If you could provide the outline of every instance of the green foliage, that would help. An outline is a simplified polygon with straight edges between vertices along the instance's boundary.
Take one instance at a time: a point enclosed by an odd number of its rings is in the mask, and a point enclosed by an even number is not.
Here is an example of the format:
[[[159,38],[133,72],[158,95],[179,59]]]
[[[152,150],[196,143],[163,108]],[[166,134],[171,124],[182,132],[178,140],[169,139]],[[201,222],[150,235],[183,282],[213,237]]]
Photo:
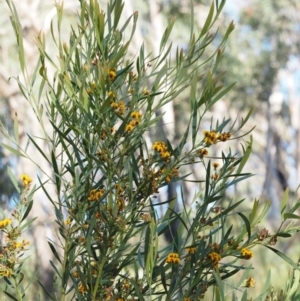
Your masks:
[[[124,3],[118,0],[110,0],[105,13],[95,0],[82,0],[76,27],[71,27],[69,43],[62,41],[63,4],[56,3],[57,25],[52,24],[52,36],[58,51],[57,61],[52,53],[47,52],[45,39],[42,33],[36,38],[40,56],[32,80],[27,77],[21,31],[15,7],[11,1],[7,0],[12,16],[12,22],[19,45],[20,65],[25,81],[17,79],[21,91],[32,107],[44,131],[44,137],[38,138],[29,136],[28,140],[51,166],[53,175],[48,175],[48,183],[39,183],[55,212],[57,227],[57,240],[48,242],[55,259],[51,263],[59,283],[52,292],[45,291],[50,300],[199,300],[211,288],[216,300],[226,300],[225,281],[239,272],[243,272],[239,283],[234,289],[254,286],[254,278],[249,276],[252,268],[244,264],[255,255],[253,249],[259,245],[266,246],[294,268],[294,281],[288,283],[284,293],[287,299],[296,293],[299,280],[298,267],[289,257],[273,247],[278,238],[293,235],[299,227],[292,223],[285,225],[283,221],[300,218],[295,214],[299,201],[289,210],[287,206],[288,191],[284,197],[282,211],[283,222],[274,234],[265,229],[260,230],[258,226],[271,204],[254,201],[250,214],[242,213],[240,209],[244,200],[226,199],[226,191],[252,175],[243,171],[252,149],[252,136],[243,148],[242,154],[234,153],[226,145],[229,140],[241,136],[240,131],[250,117],[250,112],[238,125],[230,120],[212,122],[209,129],[203,127],[203,118],[217,101],[231,90],[234,84],[223,87],[218,67],[223,55],[224,46],[234,26],[231,22],[213,53],[203,55],[209,45],[215,43],[216,34],[210,34],[226,1],[214,1],[202,29],[196,34],[192,26],[189,47],[185,51],[177,48],[174,59],[172,46],[168,41],[174,22],[169,23],[160,42],[160,54],[155,58],[141,46],[136,57],[130,57],[129,50],[139,14],[135,12],[121,24]],[[185,90],[190,91],[190,112],[189,121],[178,144],[173,146],[171,141],[154,141],[151,146],[147,141],[149,129],[155,127],[162,117],[156,113]],[[200,189],[192,205],[188,206],[183,192],[163,204],[155,201],[162,187],[188,180],[184,166],[195,164],[204,171],[205,177],[196,181]],[[19,216],[13,225],[3,223],[3,231],[7,233],[16,229],[21,233],[33,220],[25,221],[32,204],[34,188],[24,204],[22,195],[18,207]],[[18,290],[16,298],[6,290],[6,295],[14,300],[24,300],[25,290],[21,285],[22,278],[21,267],[12,266],[10,275],[3,275],[9,287]],[[10,143],[2,145],[14,153],[27,158],[39,165],[29,153],[18,143],[18,120],[15,119],[13,136],[1,128]],[[222,143],[225,147],[219,157],[209,157],[209,150]],[[38,96],[33,93],[36,75],[41,77]],[[163,236],[169,230],[173,241],[167,245]],[[50,182],[55,186],[56,194],[49,194],[47,187]],[[182,199],[182,210],[175,208],[175,198]],[[232,215],[240,220],[241,228],[232,224]],[[29,189],[30,185],[27,176],[23,176],[23,184]],[[158,207],[167,206],[165,213],[160,216]],[[46,131],[46,123],[50,123],[53,131]],[[196,88],[201,77],[201,94]],[[47,150],[40,146],[41,141],[47,144]],[[177,226],[176,231],[170,230],[175,222]],[[50,76],[50,68],[54,69],[54,76]],[[241,300],[247,300],[247,290]],[[268,280],[263,298],[269,288]],[[42,91],[46,92],[44,101]]]

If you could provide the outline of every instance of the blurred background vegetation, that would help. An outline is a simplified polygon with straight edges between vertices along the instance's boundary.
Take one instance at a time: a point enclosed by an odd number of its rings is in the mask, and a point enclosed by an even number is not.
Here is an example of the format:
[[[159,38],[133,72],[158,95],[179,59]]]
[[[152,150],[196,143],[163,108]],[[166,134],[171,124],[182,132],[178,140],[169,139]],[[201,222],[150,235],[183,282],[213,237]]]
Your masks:
[[[300,2],[295,0],[250,0],[228,0],[223,13],[218,21],[220,38],[232,19],[236,27],[229,40],[219,72],[227,71],[223,78],[224,84],[237,83],[232,91],[217,104],[203,125],[203,130],[208,128],[212,117],[216,120],[224,117],[241,118],[252,106],[254,110],[248,126],[249,130],[256,125],[252,133],[254,140],[253,153],[245,170],[256,175],[238,186],[228,193],[228,198],[238,199],[245,196],[251,205],[255,197],[263,202],[270,198],[272,202],[272,209],[262,228],[266,226],[272,229],[272,225],[277,224],[281,197],[286,188],[290,187],[290,197],[295,199],[299,197],[298,186],[300,182],[300,18]],[[177,19],[171,38],[173,44],[185,49],[189,36],[191,20],[191,5],[189,0],[125,0],[124,20],[135,10],[139,11],[139,24],[130,53],[134,57],[144,40],[147,53],[158,53],[158,42],[163,33],[169,17]],[[16,82],[8,77],[20,75],[16,44],[5,0],[0,0],[0,54],[0,118],[7,127],[12,129],[12,119],[17,113],[19,121],[20,138],[25,146],[27,142],[27,134],[39,136],[39,127],[34,115],[24,99],[20,95]],[[53,284],[53,275],[49,266],[51,255],[45,238],[54,239],[55,219],[44,196],[41,192],[35,199],[33,215],[39,217],[39,221],[28,234],[32,246],[30,279],[39,278],[49,290]],[[23,29],[28,64],[34,67],[38,57],[35,39],[41,29],[46,36],[50,38],[51,22],[56,20],[56,11],[51,1],[33,0],[15,1]],[[181,135],[188,118],[189,105],[188,94],[183,94],[167,105],[163,121],[159,128],[153,128],[149,135],[161,139],[167,138],[175,144]],[[13,207],[14,190],[7,176],[6,169],[8,164],[14,169],[16,174],[26,173],[35,176],[37,172],[33,164],[13,156],[0,148],[0,200],[2,208],[8,209]],[[257,295],[266,278],[267,270],[272,269],[272,285],[279,290],[288,274],[290,267],[265,250],[256,255],[252,265],[257,269],[252,276],[257,280],[253,296]],[[211,0],[193,0],[194,19],[195,25],[201,28],[208,13]],[[76,21],[76,12],[79,7],[79,0],[65,0],[65,39],[68,39],[70,24]],[[278,247],[295,261],[299,259],[300,251],[298,240],[299,236],[292,239],[284,239]],[[183,185],[186,195],[186,202],[190,204],[198,188],[186,181]],[[232,148],[241,152],[239,145],[240,139],[232,140]],[[192,166],[195,178],[203,176],[202,171]],[[177,188],[170,186],[166,194],[173,196]],[[44,169],[51,168],[40,162]],[[100,1],[104,9],[106,1]],[[49,41],[48,48],[54,47]],[[217,148],[215,155],[219,155]]]

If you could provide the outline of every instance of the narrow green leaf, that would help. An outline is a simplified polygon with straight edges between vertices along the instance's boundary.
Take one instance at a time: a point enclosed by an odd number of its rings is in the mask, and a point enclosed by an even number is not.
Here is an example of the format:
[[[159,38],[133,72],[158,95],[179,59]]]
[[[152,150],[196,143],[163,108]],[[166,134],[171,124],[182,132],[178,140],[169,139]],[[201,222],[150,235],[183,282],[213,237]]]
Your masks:
[[[248,241],[246,242],[249,242],[251,237],[251,229],[249,221],[246,216],[239,212],[236,213],[240,216],[241,216],[242,220],[243,218],[244,224],[244,225],[246,229],[248,236]]]
[[[147,225],[145,239],[145,246],[149,246],[151,245],[151,241],[149,240],[151,240],[150,235],[150,229],[149,225]],[[144,249],[144,263],[147,263],[148,254],[149,250],[149,247],[148,247]]]
[[[251,212],[249,216],[249,221],[252,226],[254,219],[256,216],[258,208],[259,202],[258,200],[254,200],[253,207]]]
[[[34,145],[35,147],[46,160],[50,165],[51,163],[47,157],[44,152],[38,145],[33,138],[29,135],[27,135],[30,140]]]
[[[20,152],[20,151],[13,148],[6,144],[1,142],[2,146],[8,150],[12,153],[18,156],[23,157],[27,157]]]
[[[24,278],[24,274],[22,273],[18,274],[20,275],[20,278],[18,282],[18,285],[22,282]]]
[[[263,290],[263,294],[262,292],[258,297],[253,300],[254,301],[260,301],[265,300],[270,288],[271,273],[269,269],[267,276],[264,286]]]
[[[234,87],[236,83],[232,83],[232,84],[225,88],[221,90],[221,92],[214,96],[208,104],[208,109],[212,107],[215,103],[225,95]]]
[[[12,172],[11,168],[8,165],[7,168],[7,172],[15,188],[20,195],[20,191],[21,191],[19,187],[18,183],[15,177]]]
[[[18,117],[16,112],[15,111],[14,122],[14,134],[17,146],[18,144],[19,146],[19,137],[18,122]]]
[[[55,177],[55,183],[57,191],[58,197],[60,194],[61,184],[61,180],[56,159],[54,151],[52,150],[51,154],[51,158],[53,170]]]
[[[5,291],[3,291],[5,294],[13,300],[18,301],[18,300],[9,293]]]
[[[52,243],[49,241],[48,242],[48,243],[53,254],[57,260],[61,263],[62,263],[60,257]]]
[[[245,290],[242,296],[242,297],[241,301],[247,301],[248,300],[247,297],[247,290]]]
[[[20,227],[20,231],[23,231],[21,230],[25,229],[37,219],[37,217],[36,217],[29,219],[25,224]]]
[[[17,11],[13,3],[14,2],[9,1],[9,6],[12,14],[11,19],[12,24],[15,32],[15,35],[17,39],[18,48],[19,52],[19,61],[22,72],[23,73],[24,73],[25,67],[25,58],[23,40],[23,35],[22,37],[23,31],[19,20]]]
[[[216,295],[217,299],[215,300],[225,301],[224,289],[224,285],[218,273],[213,271],[214,280],[215,279],[217,284],[216,289],[217,297]]]
[[[289,188],[287,187],[282,198],[281,209],[281,214],[282,218],[284,216],[284,212],[286,208],[287,203],[289,195]]]
[[[208,165],[206,171],[206,176],[205,187],[205,191],[204,202],[206,203],[208,200],[209,191],[210,183],[210,172],[211,166],[211,162],[209,159]]]
[[[188,228],[186,224],[180,215],[180,213],[179,215],[176,211],[169,208],[170,211],[173,212],[173,213],[176,217],[176,219],[179,219],[181,223],[185,228],[188,232]]]
[[[287,213],[289,212],[283,214],[283,216],[284,220],[289,219],[300,219],[300,216],[292,213]]]
[[[269,246],[264,246],[267,248],[271,250],[285,261],[289,264],[295,269],[298,269],[298,267],[296,263],[283,253],[278,250],[273,248]]]
[[[37,280],[40,286],[41,286],[43,290],[46,294],[51,300],[56,301],[55,298],[54,299],[44,286],[39,280]]]
[[[215,221],[226,215],[241,204],[246,199],[243,199],[239,201],[230,206],[226,209],[223,211],[218,215],[210,220],[210,222],[214,222]]]
[[[62,278],[60,271],[58,270],[56,266],[52,260],[49,260],[50,264],[53,268],[60,279]]]
[[[291,298],[292,296],[297,290],[299,286],[300,280],[300,271],[298,270],[294,270],[293,273],[293,282],[292,286],[289,290],[288,292],[285,300],[295,300]]]
[[[21,222],[24,221],[30,212],[32,208],[33,204],[33,201],[32,201],[28,203],[25,213],[23,215]]]
[[[237,168],[236,174],[240,174],[249,158],[252,150],[252,144],[253,140],[252,136],[250,136],[250,140],[248,143],[247,141],[248,145],[245,151],[244,152],[241,162],[239,165],[238,170]]]
[[[278,232],[280,233],[276,233],[276,236],[279,237],[288,238],[292,236],[290,233]]]
[[[167,28],[166,28],[162,38],[161,39],[160,45],[159,50],[160,48],[160,53],[161,53],[165,46],[169,38],[171,32],[173,28],[175,21],[175,19],[171,19],[168,24]]]
[[[209,13],[207,17],[204,25],[201,31],[200,35],[199,39],[200,38],[207,33],[207,32],[211,26],[211,24],[214,12],[214,2],[212,2],[212,5],[211,5]]]

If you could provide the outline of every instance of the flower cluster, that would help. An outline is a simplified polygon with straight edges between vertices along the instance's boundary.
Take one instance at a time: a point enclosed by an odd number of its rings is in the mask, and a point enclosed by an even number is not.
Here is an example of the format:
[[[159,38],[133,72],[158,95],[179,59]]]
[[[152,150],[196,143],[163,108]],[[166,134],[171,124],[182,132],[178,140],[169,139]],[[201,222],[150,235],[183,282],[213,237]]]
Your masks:
[[[166,182],[171,182],[171,179],[174,178],[178,177],[179,173],[177,168],[174,168],[168,172],[165,178]],[[163,170],[162,171],[163,173]]]
[[[148,89],[144,88],[143,91],[144,96],[145,95],[149,95],[150,93],[150,91]]]
[[[105,192],[105,190],[103,189],[95,190],[97,189],[92,189],[89,194],[88,199],[88,201],[96,201],[102,197]]]
[[[108,70],[108,74],[110,81],[114,81],[116,77],[116,69],[110,69],[112,70]]]
[[[219,177],[219,175],[217,171],[218,166],[219,168],[219,163],[215,162],[213,163],[212,164],[212,165],[215,171],[214,174],[211,175],[211,178],[216,181]]]
[[[223,142],[229,140],[231,136],[231,134],[230,132],[218,133],[214,130],[210,131],[205,131],[207,130],[203,131],[204,137],[204,142],[209,146],[213,144],[217,144],[218,141],[222,141]]]
[[[244,248],[241,250],[241,254],[244,259],[248,260],[252,258],[253,256],[253,252],[250,250],[246,248]]]
[[[13,240],[8,238],[8,241],[6,247],[7,251],[12,252],[18,253],[23,250],[25,250],[26,246],[27,246],[31,243],[23,238],[22,242],[17,242],[19,241]]]
[[[221,260],[221,256],[217,253],[215,252],[213,252],[209,254],[208,255],[209,260],[213,262],[214,267],[217,267],[220,260]]]
[[[18,227],[13,227],[6,229],[8,225],[10,225],[12,221],[8,218],[3,219],[5,220],[0,221],[0,228],[4,230],[1,230],[6,233],[5,240],[6,244],[2,248],[0,255],[0,277],[9,277],[13,275],[15,269],[15,265],[18,261],[18,254],[22,251],[29,245],[29,241],[23,239],[22,241],[18,241],[18,238],[22,235]]]
[[[217,139],[220,141],[224,142],[230,139],[231,137],[231,133],[229,132],[223,132],[225,133],[220,133],[217,135]]]
[[[124,115],[126,108],[126,107],[123,101],[120,101],[116,102],[112,101],[111,103],[111,107],[114,109],[117,114]]]
[[[171,263],[178,264],[180,263],[180,259],[178,253],[171,253],[169,254],[168,255],[166,261],[166,263]]]
[[[217,162],[213,162],[215,163],[212,163],[213,168],[216,169],[219,167],[219,163]]]
[[[169,151],[168,152],[167,147],[165,143],[163,142],[156,141],[156,143],[155,141],[152,147],[153,149],[154,150],[159,153],[161,158],[167,161],[170,159],[171,155]]]
[[[21,177],[20,177],[23,182],[23,186],[26,187],[30,185],[32,181],[32,180],[28,175],[24,174],[22,174]]]
[[[87,288],[81,281],[78,286],[78,291],[82,294],[86,294],[88,290],[88,286]]]
[[[259,241],[263,241],[265,239],[269,236],[269,231],[265,228],[263,229],[257,234],[258,238]]]
[[[188,254],[192,254],[196,253],[196,248],[194,247],[188,247],[187,250]]]
[[[9,225],[11,224],[11,219],[7,218],[3,219],[5,220],[0,221],[0,229],[4,229],[5,228]]]
[[[204,148],[203,148],[201,149],[200,149],[197,151],[200,158],[202,158],[206,155],[208,155],[208,150]]]
[[[87,93],[89,94],[93,94],[97,87],[96,83],[94,82],[91,83],[89,88],[87,88]]]
[[[140,219],[144,221],[144,222],[148,222],[151,221],[151,216],[150,215],[145,213],[141,213],[140,215]]]
[[[140,120],[142,116],[142,114],[136,111],[134,111],[131,113],[131,117],[132,119],[126,126],[125,131],[128,132],[129,132],[133,131],[134,127],[140,124]]]
[[[115,98],[115,93],[112,91],[110,91],[107,93],[108,97]]]
[[[246,281],[245,286],[249,288],[253,288],[255,283],[255,279],[251,277],[249,277]]]
[[[101,140],[105,140],[107,137],[107,131],[103,129],[102,129],[100,133],[100,136]],[[114,131],[114,127],[111,127],[110,130],[111,135]]]

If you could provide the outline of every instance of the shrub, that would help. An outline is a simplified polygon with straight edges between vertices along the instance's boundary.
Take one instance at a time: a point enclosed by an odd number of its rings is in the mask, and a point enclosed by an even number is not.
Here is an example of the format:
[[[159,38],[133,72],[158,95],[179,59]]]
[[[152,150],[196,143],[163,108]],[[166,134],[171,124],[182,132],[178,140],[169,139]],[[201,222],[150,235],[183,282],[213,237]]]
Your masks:
[[[45,193],[56,215],[57,229],[57,240],[48,242],[56,262],[51,263],[60,284],[51,292],[46,291],[49,300],[176,300],[189,301],[202,299],[208,290],[212,290],[214,300],[226,300],[224,281],[239,272],[243,272],[236,287],[254,287],[255,280],[246,264],[255,254],[255,247],[264,245],[293,266],[295,277],[283,293],[285,297],[294,295],[299,279],[298,266],[283,253],[273,247],[279,237],[291,236],[298,228],[292,222],[274,232],[258,227],[269,207],[269,202],[261,203],[255,199],[250,215],[246,215],[238,210],[245,200],[228,199],[225,194],[228,189],[252,175],[242,171],[251,152],[252,138],[243,146],[241,154],[231,151],[227,142],[242,136],[241,131],[250,117],[250,111],[239,125],[229,119],[211,121],[210,128],[204,128],[203,120],[215,103],[223,97],[234,85],[223,87],[218,68],[224,54],[225,43],[234,26],[231,22],[219,43],[210,32],[226,1],[214,2],[203,27],[196,35],[192,23],[189,48],[173,50],[168,41],[174,22],[170,21],[160,42],[160,51],[157,57],[146,54],[143,45],[135,58],[128,53],[139,13],[134,12],[124,24],[120,22],[124,4],[119,0],[110,0],[105,13],[96,1],[81,0],[77,26],[71,29],[69,43],[61,40],[63,5],[57,4],[57,34],[52,35],[58,51],[58,63],[50,52],[46,51],[44,34],[40,34],[36,40],[40,55],[32,80],[27,77],[21,29],[13,2],[7,0],[12,16],[12,22],[18,42],[21,68],[25,81],[18,80],[20,90],[31,106],[44,130],[49,122],[53,130],[40,138],[29,137],[29,141],[51,166],[53,175],[46,181],[55,185],[56,195],[49,194],[45,183],[40,180],[37,184]],[[35,219],[25,220],[31,209],[35,191],[30,176],[22,175],[23,191],[11,218],[4,216],[0,226],[8,238],[1,254],[1,274],[8,286],[17,292],[16,297],[7,289],[4,294],[14,300],[24,300],[26,291],[22,284],[22,262],[18,261],[28,245],[27,241],[18,241],[21,234]],[[149,130],[156,126],[163,116],[156,113],[186,90],[190,91],[190,113],[185,133],[177,145],[167,139],[150,141]],[[180,183],[189,177],[185,167],[193,164],[203,170],[206,176],[196,182],[201,187],[192,205],[187,205]],[[18,133],[11,137],[2,125],[2,131],[13,146],[2,144],[14,153],[32,160],[32,155],[18,143]],[[157,201],[161,188],[176,182],[180,193],[163,203]],[[293,213],[300,205],[298,201],[287,210],[288,190],[283,198],[282,221],[299,217]],[[216,144],[220,145],[221,153],[217,158],[209,156]],[[244,225],[239,228],[232,225],[232,216],[240,220]],[[265,290],[256,300],[264,300],[270,285],[267,281]],[[40,78],[38,95],[34,95],[36,76]],[[10,170],[11,179],[20,193],[16,178]],[[216,47],[213,53],[206,53],[208,44]],[[172,243],[166,243],[164,236],[168,232]],[[49,75],[49,68],[56,70],[52,80]],[[162,205],[167,208],[162,216],[158,210]],[[49,153],[39,145],[46,142]],[[248,297],[244,290],[243,301]],[[128,36],[128,26],[132,30]]]

